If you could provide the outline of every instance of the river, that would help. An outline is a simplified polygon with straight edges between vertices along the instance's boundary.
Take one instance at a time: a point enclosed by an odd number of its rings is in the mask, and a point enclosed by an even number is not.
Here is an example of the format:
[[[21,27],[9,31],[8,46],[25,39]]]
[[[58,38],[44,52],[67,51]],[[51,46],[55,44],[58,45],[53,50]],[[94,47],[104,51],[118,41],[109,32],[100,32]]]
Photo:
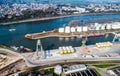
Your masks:
[[[29,40],[24,37],[25,34],[30,33],[35,33],[45,31],[52,30],[56,28],[62,27],[64,23],[65,24],[67,25],[71,20],[91,20],[103,18],[109,18],[115,20],[120,19],[120,14],[104,14],[102,15],[97,15],[79,16],[69,17],[57,19],[43,21],[35,22],[23,23],[17,24],[13,24],[4,26],[0,26],[0,44],[8,46],[12,46],[13,45],[18,46],[22,46],[20,45],[33,49],[35,49],[36,44],[36,40]],[[69,38],[62,39],[55,37],[53,38],[47,38],[41,39],[42,44],[44,49],[46,50],[51,49],[55,49],[59,47],[60,46],[66,46],[70,45],[74,46],[74,47],[82,45],[81,44],[81,39],[79,38],[74,38],[76,37],[71,38],[67,39]],[[109,35],[109,36],[96,37],[88,38],[86,45],[87,43],[87,45],[91,44],[95,44],[97,42],[108,41],[112,41],[113,35]],[[10,29],[17,29],[14,31],[10,31]]]

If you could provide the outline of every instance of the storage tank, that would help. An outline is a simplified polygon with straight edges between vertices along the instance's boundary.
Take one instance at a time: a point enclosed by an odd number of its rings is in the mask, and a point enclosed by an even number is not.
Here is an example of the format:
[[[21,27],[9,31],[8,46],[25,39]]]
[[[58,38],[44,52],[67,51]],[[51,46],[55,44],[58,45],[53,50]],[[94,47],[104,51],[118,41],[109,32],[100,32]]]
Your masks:
[[[69,46],[69,48],[73,54],[74,50],[72,47],[73,46]]]
[[[76,28],[75,27],[71,27],[71,32],[76,32]]]
[[[96,26],[95,30],[100,30],[101,24],[97,24],[99,23],[95,24],[95,28]]]
[[[62,47],[63,51],[66,51],[67,50],[66,47]]]
[[[111,29],[111,27],[112,29],[111,24],[107,24],[106,29]]]
[[[100,30],[100,27],[96,27],[95,30]]]
[[[112,29],[120,29],[120,23],[116,23],[118,22],[112,24]]]
[[[101,30],[105,30],[105,24],[104,24],[102,25],[101,26]]]
[[[83,30],[81,30],[85,32],[88,31],[88,27],[87,26],[83,26]]]
[[[59,28],[59,33],[63,33],[64,32],[64,28]]]
[[[70,28],[71,27],[67,26],[65,28],[65,33],[70,33]]]
[[[94,26],[98,26],[99,24],[98,23],[94,23]]]
[[[77,32],[82,32],[82,27],[77,27]]]
[[[90,24],[90,26],[88,26],[88,30],[95,30],[95,26],[96,27],[94,24]]]
[[[59,51],[63,51],[62,47],[59,47]]]

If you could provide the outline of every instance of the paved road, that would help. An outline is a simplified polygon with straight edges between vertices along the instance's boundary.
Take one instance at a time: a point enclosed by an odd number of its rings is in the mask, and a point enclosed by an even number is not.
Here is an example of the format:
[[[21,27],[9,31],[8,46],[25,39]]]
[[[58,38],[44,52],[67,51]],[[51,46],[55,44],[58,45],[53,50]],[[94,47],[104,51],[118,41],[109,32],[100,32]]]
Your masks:
[[[23,56],[25,60],[27,65],[30,66],[40,66],[47,65],[60,63],[73,62],[82,62],[87,63],[92,62],[90,63],[95,62],[99,62],[99,63],[103,61],[106,62],[110,62],[119,61],[120,63],[120,57],[112,57],[104,58],[106,57],[98,58],[85,58],[77,57],[69,58],[71,57],[66,58],[62,59],[64,58],[53,58],[43,59],[39,59],[39,58],[35,60],[34,60],[30,58],[28,58],[30,57],[25,55]]]
[[[0,48],[0,50],[5,52],[18,56],[22,56],[18,53],[8,49]]]

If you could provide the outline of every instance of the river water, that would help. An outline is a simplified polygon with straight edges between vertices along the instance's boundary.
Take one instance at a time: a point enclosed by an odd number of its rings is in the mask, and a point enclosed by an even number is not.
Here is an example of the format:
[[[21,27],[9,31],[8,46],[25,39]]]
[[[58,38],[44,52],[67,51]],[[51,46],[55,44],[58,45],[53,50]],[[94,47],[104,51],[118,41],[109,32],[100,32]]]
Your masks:
[[[79,5],[84,4],[94,3],[90,1],[85,0],[87,1],[83,0],[0,0],[0,3],[7,4],[20,3],[41,3],[46,4],[50,3],[55,4],[68,4],[77,5],[75,4]],[[98,3],[100,2],[95,2]]]
[[[120,14],[104,14],[102,15],[97,15],[85,16],[81,16],[69,17],[57,19],[43,21],[35,22],[25,23],[17,24],[13,24],[4,26],[0,26],[0,44],[8,46],[12,46],[13,45],[18,46],[22,46],[20,45],[33,49],[35,49],[36,44],[36,40],[30,40],[25,38],[24,35],[28,33],[35,33],[45,31],[52,30],[56,28],[62,27],[64,23],[65,24],[67,25],[71,20],[91,20],[103,18],[109,18],[115,20],[119,19],[120,15]],[[71,38],[66,38],[60,39],[62,38],[53,37],[55,38],[47,38],[41,39],[42,44],[44,49],[46,50],[51,49],[55,49],[59,47],[60,46],[66,46],[70,45],[75,46],[73,47],[80,46],[81,44],[81,40],[82,39],[73,37]],[[112,41],[113,37],[113,35],[109,35],[109,36],[96,37],[88,38],[86,45],[87,43],[87,45],[91,44],[95,44],[97,42],[108,41]],[[14,31],[10,31],[10,29],[17,29]]]

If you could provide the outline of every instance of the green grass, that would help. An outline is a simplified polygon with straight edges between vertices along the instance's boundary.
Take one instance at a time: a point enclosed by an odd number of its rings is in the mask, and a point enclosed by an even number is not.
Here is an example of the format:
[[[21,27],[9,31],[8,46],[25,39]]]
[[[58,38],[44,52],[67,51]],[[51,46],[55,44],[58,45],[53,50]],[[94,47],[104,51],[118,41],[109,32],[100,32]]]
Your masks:
[[[94,70],[97,75],[97,76],[101,76],[98,69],[94,69]]]
[[[49,74],[54,73],[54,68],[50,68],[52,69],[48,69],[44,70],[45,74]]]
[[[92,65],[99,68],[105,68],[117,65],[115,64],[103,64],[99,65]]]

